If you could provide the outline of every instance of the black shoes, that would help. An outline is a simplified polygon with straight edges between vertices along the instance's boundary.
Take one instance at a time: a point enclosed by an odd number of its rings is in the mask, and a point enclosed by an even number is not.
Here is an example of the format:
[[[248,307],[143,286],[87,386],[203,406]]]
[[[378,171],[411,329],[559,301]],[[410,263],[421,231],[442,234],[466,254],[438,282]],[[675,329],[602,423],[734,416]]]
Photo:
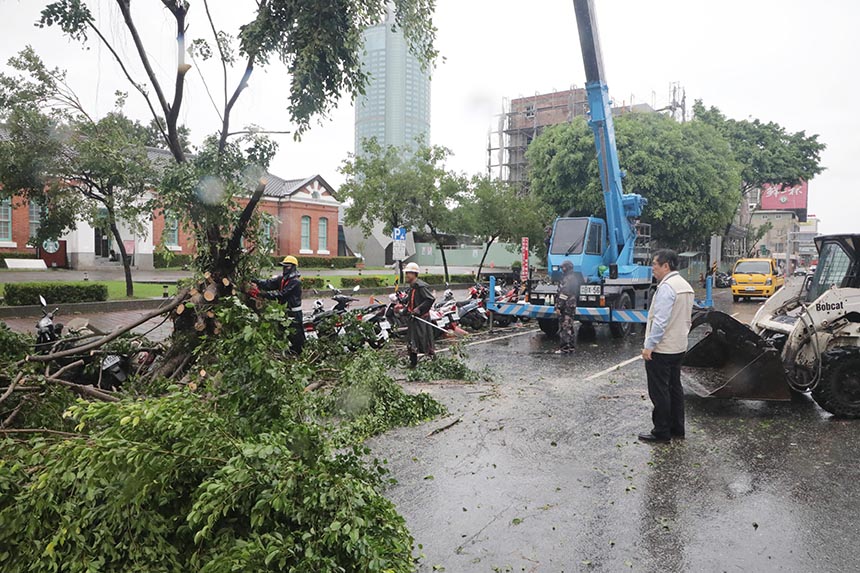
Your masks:
[[[664,437],[656,436],[650,432],[637,435],[640,441],[651,443],[670,443],[670,437]]]

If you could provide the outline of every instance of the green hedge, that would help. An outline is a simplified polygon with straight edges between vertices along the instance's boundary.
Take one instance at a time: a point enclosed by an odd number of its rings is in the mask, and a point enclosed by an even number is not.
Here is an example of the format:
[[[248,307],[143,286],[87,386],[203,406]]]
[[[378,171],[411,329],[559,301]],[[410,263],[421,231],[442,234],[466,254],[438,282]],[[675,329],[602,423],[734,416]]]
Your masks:
[[[169,256],[162,252],[155,252],[153,255],[153,264],[155,268],[172,268],[183,267],[187,265],[190,266],[193,261],[193,256],[189,254],[174,254]]]
[[[312,256],[296,256],[300,269],[305,268],[334,268],[338,269],[349,268],[354,268],[360,259],[357,257],[334,257]],[[286,255],[272,257],[273,265],[278,267],[281,261]]]
[[[451,274],[448,282],[452,284],[461,283],[473,284],[475,281],[475,276],[470,274]],[[428,274],[419,276],[428,284],[437,285],[441,285],[445,284],[444,275]]]
[[[0,254],[0,268],[6,268],[5,259],[38,259],[39,257],[36,253],[24,252],[9,252]]]
[[[322,277],[302,277],[301,280],[303,289],[321,288],[325,288],[328,281]]]
[[[108,299],[108,290],[105,284],[86,282],[32,282],[28,283],[10,283],[5,285],[5,301],[8,306],[39,305],[39,295],[43,296],[49,304],[59,304],[85,302],[104,301]]]
[[[357,276],[355,277],[341,277],[341,285],[344,287],[353,287],[357,285],[363,287],[381,287],[387,285],[382,277],[370,276]]]

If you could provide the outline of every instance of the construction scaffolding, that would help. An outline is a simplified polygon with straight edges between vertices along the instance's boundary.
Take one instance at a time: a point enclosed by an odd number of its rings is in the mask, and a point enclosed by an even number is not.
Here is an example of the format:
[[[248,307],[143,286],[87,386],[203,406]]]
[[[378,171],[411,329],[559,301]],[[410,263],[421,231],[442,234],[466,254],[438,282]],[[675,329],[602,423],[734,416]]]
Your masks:
[[[587,96],[584,89],[573,86],[568,90],[504,100],[502,113],[496,116],[493,127],[489,130],[487,151],[488,155],[487,171],[490,177],[508,182],[521,193],[528,193],[528,182],[527,165],[525,156],[528,145],[548,127],[572,121],[574,117],[585,116],[588,110]]]

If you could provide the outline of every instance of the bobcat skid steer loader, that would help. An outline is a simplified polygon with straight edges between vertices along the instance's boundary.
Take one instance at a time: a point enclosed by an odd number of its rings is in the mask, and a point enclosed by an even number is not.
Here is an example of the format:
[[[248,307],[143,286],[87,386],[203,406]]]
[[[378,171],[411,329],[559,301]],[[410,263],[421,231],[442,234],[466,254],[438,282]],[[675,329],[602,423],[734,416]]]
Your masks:
[[[793,393],[809,393],[823,409],[839,417],[860,418],[860,234],[822,236],[815,239],[820,261],[813,275],[795,278],[776,293],[760,308],[749,327],[718,311],[707,312],[694,320],[693,327],[708,325],[711,331],[689,350],[684,360],[685,367],[720,369],[718,375],[710,381],[704,395],[714,397],[761,400],[789,400]]]

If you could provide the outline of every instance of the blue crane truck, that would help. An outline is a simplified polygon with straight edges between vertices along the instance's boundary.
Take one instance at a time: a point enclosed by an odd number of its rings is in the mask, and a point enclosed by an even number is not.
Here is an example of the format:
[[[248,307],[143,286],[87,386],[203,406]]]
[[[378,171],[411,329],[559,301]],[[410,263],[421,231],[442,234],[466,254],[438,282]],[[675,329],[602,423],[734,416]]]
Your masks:
[[[594,133],[597,157],[606,213],[606,220],[596,217],[559,217],[554,221],[547,260],[551,282],[556,283],[562,278],[560,268],[563,261],[570,260],[581,281],[581,287],[577,302],[577,318],[586,329],[596,323],[607,323],[614,338],[620,338],[628,334],[634,324],[646,322],[648,304],[654,290],[649,255],[636,252],[637,223],[648,200],[637,194],[624,194],[622,186],[623,173],[619,167],[611,105],[604,73],[593,4],[593,0],[573,0],[586,76],[586,89],[590,111],[589,124]],[[542,330],[549,335],[557,334],[558,322],[554,307],[557,285],[539,284],[531,286],[527,303],[495,303],[495,278],[491,277],[489,309],[495,313],[537,319]]]

